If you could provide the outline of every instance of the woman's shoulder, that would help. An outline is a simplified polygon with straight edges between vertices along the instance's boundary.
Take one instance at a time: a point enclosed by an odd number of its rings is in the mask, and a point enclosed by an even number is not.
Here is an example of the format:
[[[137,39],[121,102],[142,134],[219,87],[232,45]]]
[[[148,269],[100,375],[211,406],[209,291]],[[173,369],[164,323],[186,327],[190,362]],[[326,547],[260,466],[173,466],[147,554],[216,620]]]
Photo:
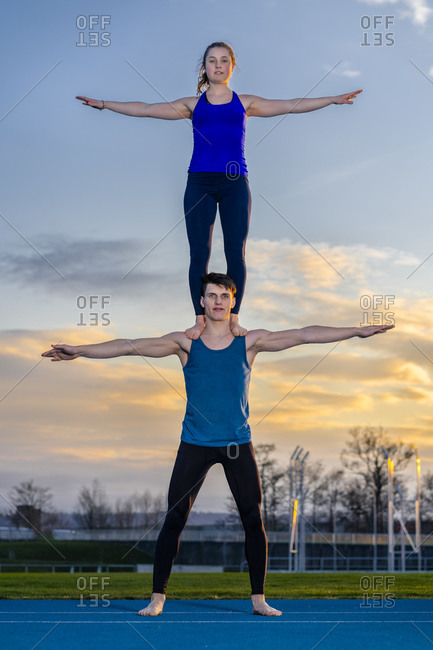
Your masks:
[[[197,104],[200,98],[201,97],[193,96],[191,97],[186,97],[181,100],[188,108],[191,114],[192,115]]]
[[[241,94],[238,94],[238,97],[242,104],[246,112],[247,112],[253,102],[257,97],[255,95],[247,94],[243,94],[245,93]]]

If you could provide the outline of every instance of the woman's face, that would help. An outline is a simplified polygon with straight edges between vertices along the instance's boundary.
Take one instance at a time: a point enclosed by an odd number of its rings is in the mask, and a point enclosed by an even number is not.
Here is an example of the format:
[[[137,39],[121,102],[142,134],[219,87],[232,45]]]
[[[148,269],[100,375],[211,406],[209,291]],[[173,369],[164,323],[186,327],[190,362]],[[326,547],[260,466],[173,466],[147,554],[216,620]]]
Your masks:
[[[215,47],[210,49],[206,57],[205,64],[205,70],[210,83],[225,83],[230,79],[233,69],[232,59],[228,50],[222,47]]]

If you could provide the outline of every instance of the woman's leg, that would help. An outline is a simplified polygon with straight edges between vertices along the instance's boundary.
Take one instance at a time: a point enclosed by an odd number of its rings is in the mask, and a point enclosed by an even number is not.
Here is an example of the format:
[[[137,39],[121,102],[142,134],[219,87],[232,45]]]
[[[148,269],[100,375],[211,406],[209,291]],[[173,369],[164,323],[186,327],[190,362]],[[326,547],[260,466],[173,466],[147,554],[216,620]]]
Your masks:
[[[251,208],[251,197],[248,180],[244,175],[234,180],[226,179],[224,189],[220,195],[219,208],[224,241],[224,248],[227,264],[227,272],[234,280],[237,288],[236,299],[236,304],[232,311],[233,314],[238,314],[241,305],[245,287],[246,279],[245,249],[248,232]]]
[[[217,206],[215,195],[210,184],[191,177],[190,174],[184,196],[184,206],[186,227],[190,250],[189,280],[191,295],[196,315],[202,315],[203,311],[200,304],[201,286],[201,276],[207,272],[211,249],[212,235],[216,216]]]

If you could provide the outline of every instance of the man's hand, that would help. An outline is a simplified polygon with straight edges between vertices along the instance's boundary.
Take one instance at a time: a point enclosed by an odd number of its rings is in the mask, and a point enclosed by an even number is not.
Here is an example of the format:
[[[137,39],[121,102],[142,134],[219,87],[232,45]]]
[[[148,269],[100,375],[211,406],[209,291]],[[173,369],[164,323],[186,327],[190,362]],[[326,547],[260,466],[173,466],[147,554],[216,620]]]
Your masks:
[[[383,333],[395,327],[392,323],[391,325],[385,325],[369,326],[361,327],[359,332],[358,337],[362,338],[366,338],[378,334]]]
[[[56,344],[51,346],[52,349],[45,352],[40,356],[47,357],[51,357],[51,361],[74,360],[79,356],[78,347],[69,345],[60,344]]]

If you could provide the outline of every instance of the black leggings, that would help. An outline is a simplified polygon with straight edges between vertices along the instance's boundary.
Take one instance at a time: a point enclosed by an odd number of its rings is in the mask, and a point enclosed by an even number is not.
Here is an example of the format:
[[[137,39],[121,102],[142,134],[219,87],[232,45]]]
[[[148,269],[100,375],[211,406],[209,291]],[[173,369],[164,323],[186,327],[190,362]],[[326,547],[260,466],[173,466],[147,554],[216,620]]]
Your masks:
[[[168,493],[168,511],[157,541],[154,564],[153,593],[165,593],[170,573],[178,551],[181,533],[187,521],[191,509],[210,467],[218,462],[222,464],[230,488],[237,505],[245,532],[245,550],[249,568],[252,594],[263,594],[265,581],[267,558],[267,540],[261,516],[261,492],[260,481],[252,443],[222,447],[204,447],[181,442],[174,467]]]
[[[184,198],[184,206],[187,234],[190,247],[190,257],[189,280],[191,295],[196,315],[204,314],[200,304],[201,276],[207,272],[211,251],[211,241],[218,203],[224,242],[224,249],[227,265],[227,274],[231,276],[237,286],[236,304],[231,312],[238,313],[242,300],[246,280],[245,247],[248,233],[251,204],[251,196],[247,177],[242,175],[232,178],[221,172],[189,172]]]

